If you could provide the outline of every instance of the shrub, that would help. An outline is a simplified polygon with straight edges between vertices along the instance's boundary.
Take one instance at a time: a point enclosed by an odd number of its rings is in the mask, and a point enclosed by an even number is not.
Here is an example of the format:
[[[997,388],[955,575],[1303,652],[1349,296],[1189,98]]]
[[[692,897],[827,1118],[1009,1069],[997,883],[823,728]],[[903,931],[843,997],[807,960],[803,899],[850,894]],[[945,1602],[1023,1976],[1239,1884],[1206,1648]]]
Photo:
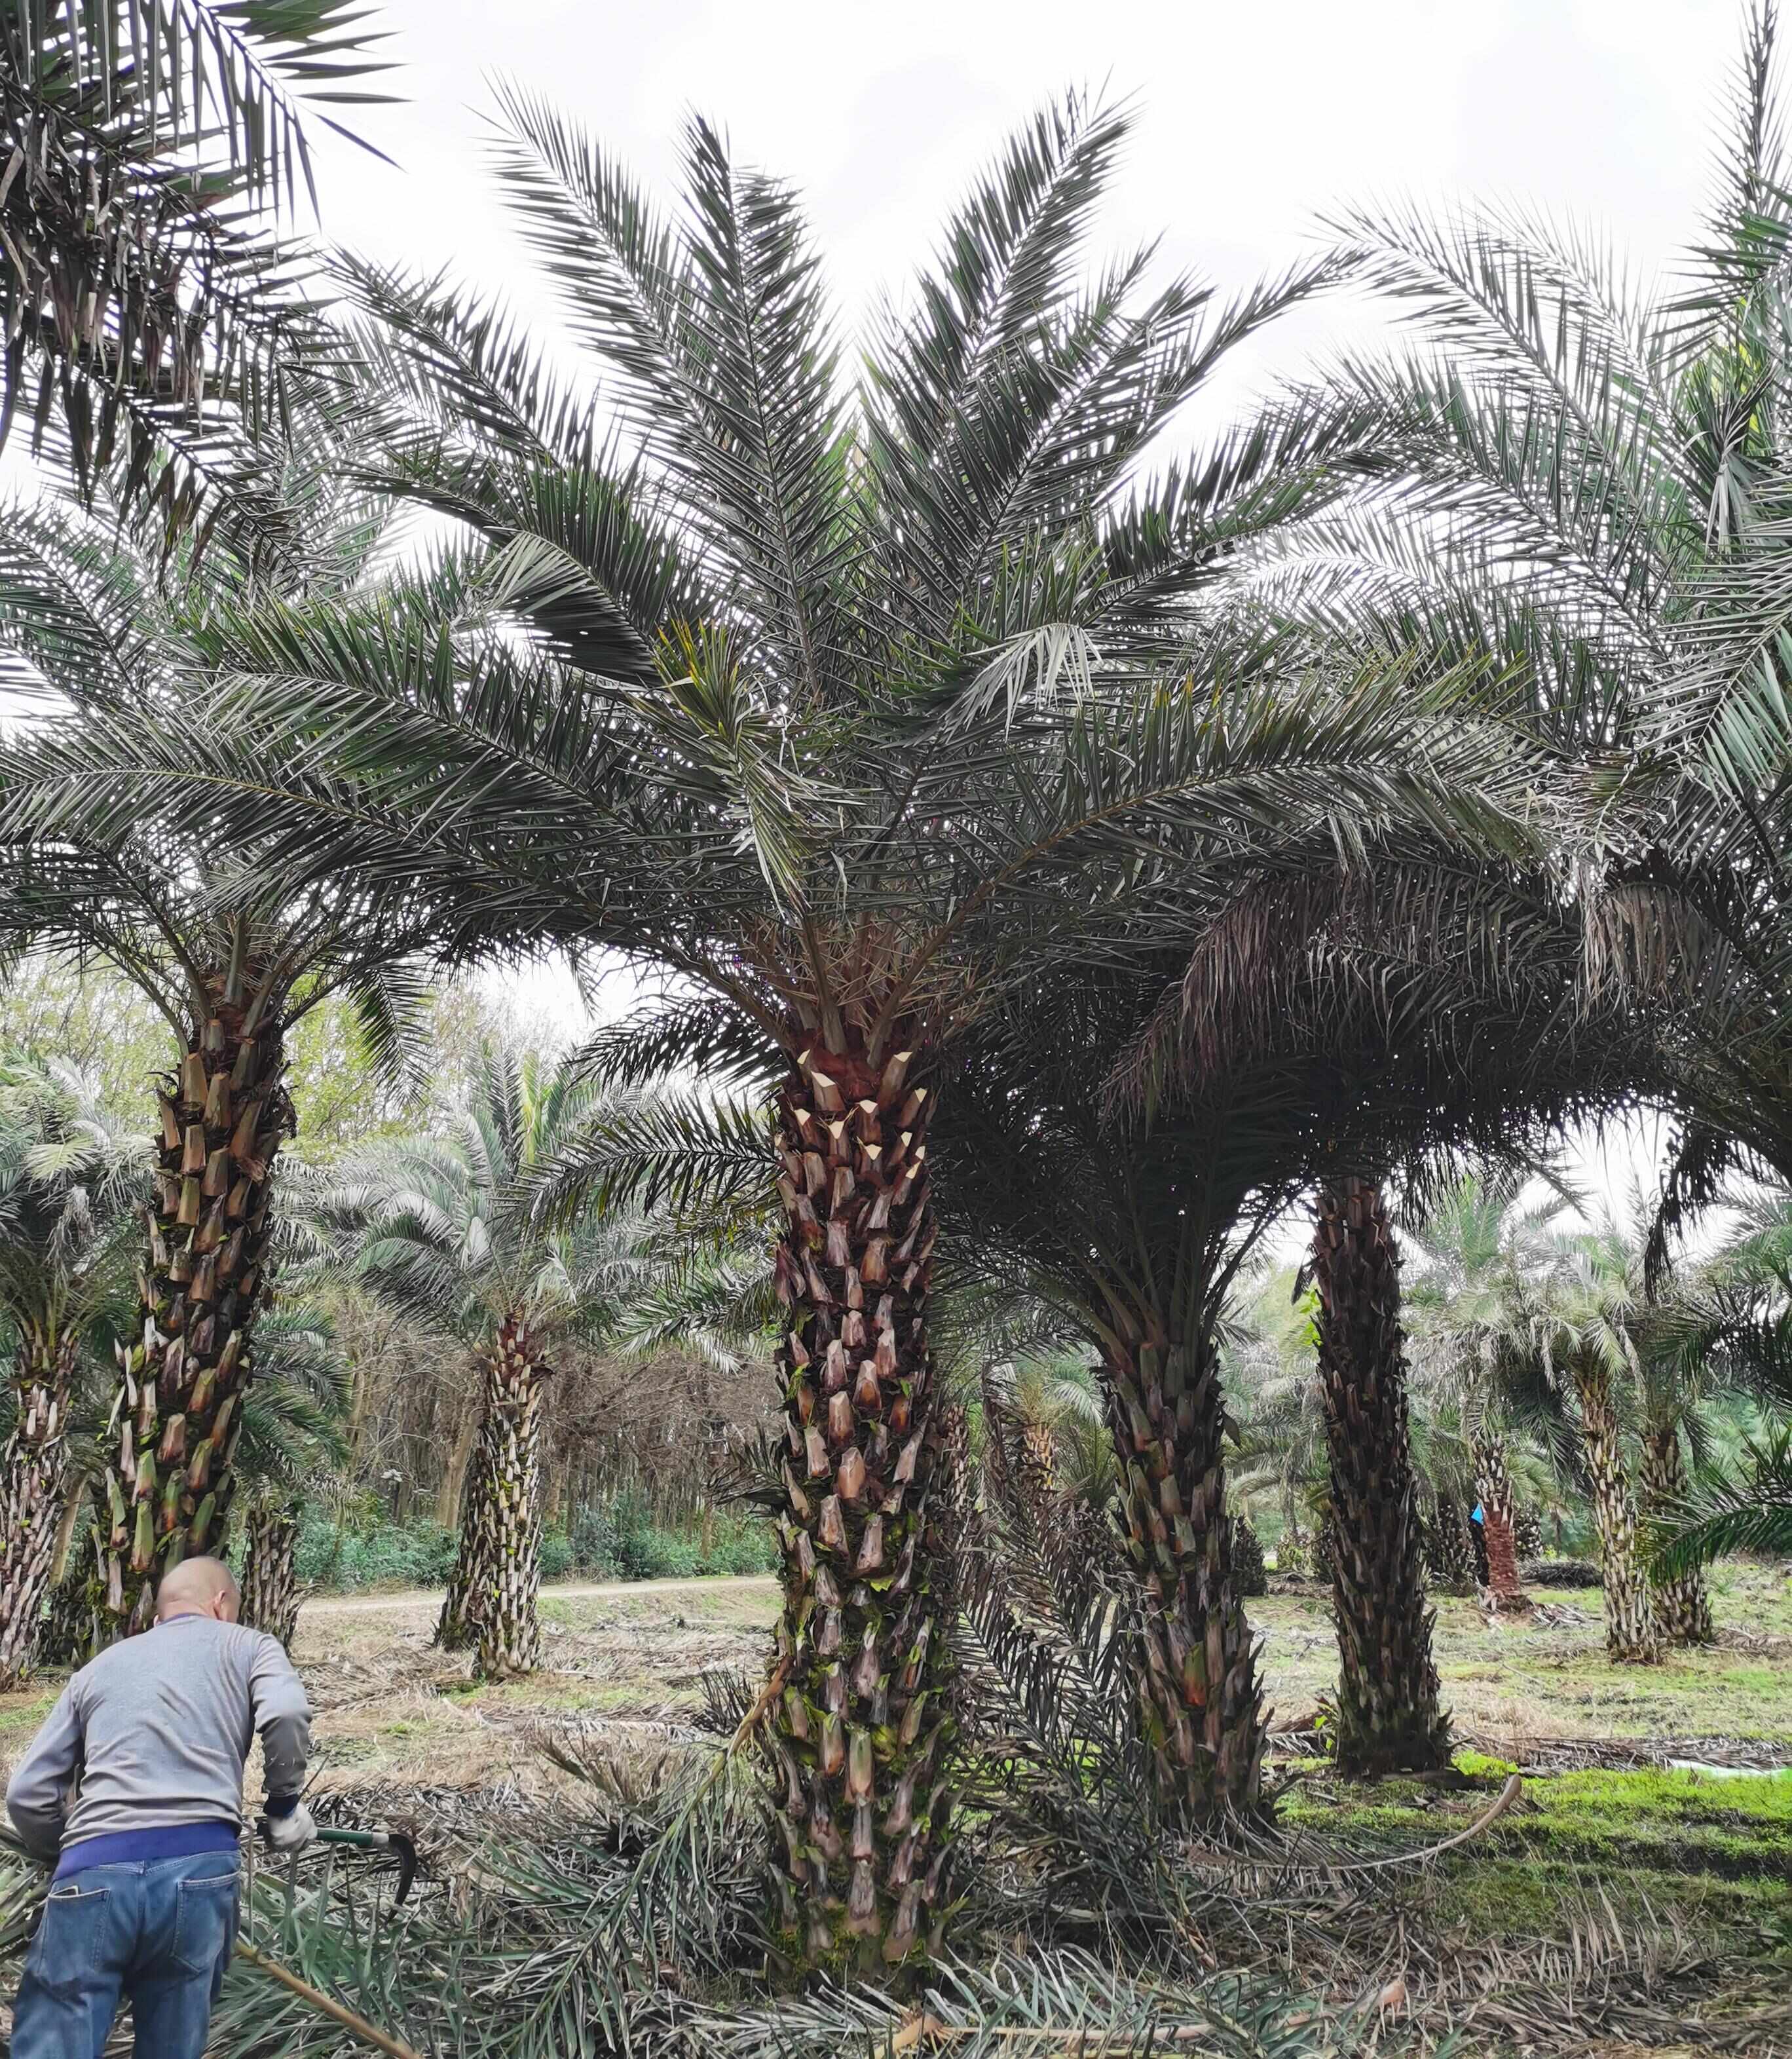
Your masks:
[[[545,1534],[541,1541],[540,1556],[540,1575],[544,1580],[560,1579],[567,1575],[573,1563],[574,1553],[571,1539],[565,1532],[556,1531]]]
[[[1240,1519],[1232,1526],[1232,1560],[1235,1591],[1242,1597],[1264,1595],[1268,1590],[1263,1546],[1249,1520]]]
[[[612,1511],[607,1504],[594,1504],[580,1507],[572,1525],[570,1540],[572,1564],[582,1573],[605,1579],[619,1577],[620,1569],[618,1533]]]
[[[296,1570],[301,1583],[317,1588],[355,1591],[383,1585],[437,1587],[445,1584],[455,1561],[458,1540],[456,1531],[433,1523],[404,1527],[378,1521],[359,1527],[339,1524],[317,1511],[303,1514],[296,1551]]]

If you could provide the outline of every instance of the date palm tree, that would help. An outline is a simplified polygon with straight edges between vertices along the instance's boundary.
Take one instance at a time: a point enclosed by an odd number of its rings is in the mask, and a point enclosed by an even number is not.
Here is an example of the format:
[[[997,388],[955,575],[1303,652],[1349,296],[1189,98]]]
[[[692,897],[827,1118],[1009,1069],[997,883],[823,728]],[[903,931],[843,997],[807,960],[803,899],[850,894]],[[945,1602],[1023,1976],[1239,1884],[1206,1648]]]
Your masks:
[[[538,1615],[542,1410],[557,1350],[615,1321],[617,1268],[630,1255],[616,1225],[554,1228],[540,1209],[540,1183],[577,1135],[591,1127],[594,1097],[575,1065],[545,1069],[533,1055],[488,1049],[468,1104],[446,1133],[381,1144],[350,1159],[309,1199],[309,1213],[327,1236],[352,1253],[356,1276],[376,1293],[474,1346],[484,1362],[480,1434],[461,1515],[460,1548],[436,1631],[436,1642],[450,1649],[476,1647],[480,1672],[498,1680],[529,1673],[540,1663],[541,1634]]]
[[[242,1543],[241,1620],[291,1647],[301,1598],[296,1560],[301,1504],[306,1486],[345,1456],[351,1374],[325,1316],[305,1296],[290,1297],[284,1292],[257,1325],[256,1380],[244,1400],[244,1433],[237,1460],[242,1484],[237,1505]]]
[[[361,271],[367,480],[454,519],[474,538],[432,574],[423,602],[270,605],[228,626],[232,657],[199,680],[181,734],[203,734],[208,765],[137,722],[65,741],[59,807],[89,825],[157,803],[293,885],[341,878],[398,899],[457,955],[557,945],[621,952],[720,1001],[710,1053],[769,1043],[783,1061],[770,1171],[785,1216],[777,1266],[789,1454],[783,1612],[763,1722],[786,1770],[794,1837],[780,1864],[779,1921],[802,1956],[834,1964],[899,1962],[923,1943],[948,1901],[950,1740],[925,1533],[938,1443],[928,1328],[936,1219],[929,1140],[956,1030],[1053,956],[1159,918],[1195,862],[1217,867],[1318,826],[1419,813],[1489,834],[1524,808],[1529,785],[1491,731],[1466,736],[1448,719],[1459,682],[1378,663],[1363,673],[1313,664],[1234,619],[1225,577],[1238,548],[1318,491],[1317,452],[1272,418],[1244,426],[1196,461],[1141,474],[1141,458],[1235,341],[1324,281],[1307,272],[1223,306],[1189,281],[1145,293],[1143,256],[1084,276],[1085,238],[1126,121],[1073,100],[1021,131],[949,225],[938,261],[877,325],[850,384],[805,219],[786,185],[735,164],[712,129],[690,132],[683,214],[668,220],[592,137],[512,94],[498,147],[506,188],[605,387],[607,412],[468,293]]]
[[[1598,1233],[1563,1241],[1551,1275],[1538,1284],[1529,1330],[1547,1376],[1571,1387],[1578,1411],[1578,1428],[1599,1541],[1608,1655],[1615,1663],[1653,1664],[1662,1658],[1662,1634],[1639,1547],[1637,1511],[1621,1410],[1643,1373],[1633,1323],[1641,1295],[1641,1282],[1621,1231],[1608,1223]]]
[[[15,1687],[32,1668],[40,1616],[49,1591],[65,1495],[78,1364],[89,1322],[128,1280],[129,1258],[148,1181],[147,1155],[102,1109],[92,1082],[68,1067],[19,1057],[0,1061],[0,1307],[16,1337],[10,1431],[0,1457],[0,1686]]]
[[[360,0],[97,0],[69,6],[33,2],[0,14],[0,157],[11,167],[0,196],[0,225],[9,261],[0,277],[0,446],[22,405],[32,415],[34,448],[54,436],[84,496],[109,476],[126,505],[153,510],[169,538],[217,511],[220,493],[246,483],[234,442],[277,424],[310,329],[294,254],[278,241],[280,226],[313,184],[306,116],[319,106],[376,98],[358,82],[378,70],[376,15]]]
[[[1409,351],[1350,362],[1333,388],[1308,396],[1318,438],[1351,425],[1356,485],[1285,546],[1271,583],[1280,605],[1311,625],[1451,655],[1465,647],[1500,655],[1521,683],[1537,731],[1562,743],[1563,890],[1584,911],[1591,974],[1655,1014],[1678,1123],[1653,1271],[1665,1260],[1667,1235],[1714,1196],[1726,1167],[1748,1157],[1792,1177],[1792,947],[1784,892],[1792,846],[1792,731],[1784,686],[1792,660],[1784,610],[1792,414],[1792,197],[1775,78],[1777,8],[1759,0],[1750,16],[1707,223],[1663,293],[1590,234],[1510,209],[1352,216],[1340,234],[1361,277],[1401,310]]]
[[[8,875],[0,894],[0,926],[12,943],[109,963],[143,991],[169,1026],[173,1049],[157,1093],[153,1189],[138,1323],[119,1349],[118,1436],[105,1487],[102,1615],[117,1630],[145,1627],[161,1571],[224,1535],[256,1321],[267,1296],[273,1256],[270,1174],[297,1119],[285,1082],[286,1039],[309,1010],[347,988],[372,1049],[389,1059],[416,989],[404,964],[399,921],[382,916],[368,895],[332,886],[285,894],[278,881],[238,853],[206,851],[147,812],[144,794],[94,834],[53,820],[72,753],[116,722],[169,725],[192,747],[175,681],[185,667],[209,671],[223,663],[220,625],[266,585],[336,590],[359,578],[380,533],[361,500],[331,488],[309,462],[277,479],[291,548],[245,556],[219,538],[200,561],[158,573],[159,540],[52,501],[9,512],[0,548],[0,651],[10,671],[72,709],[53,731],[35,724],[10,739],[0,779]]]
[[[1531,1605],[1519,1581],[1515,1523],[1516,1507],[1504,1421],[1505,1375],[1525,1321],[1522,1298],[1526,1279],[1549,1264],[1551,1226],[1567,1204],[1559,1191],[1527,1201],[1527,1169],[1519,1166],[1464,1174],[1432,1198],[1415,1232],[1420,1256],[1409,1296],[1421,1378],[1457,1399],[1471,1440],[1475,1491],[1487,1559],[1489,1587],[1495,1607],[1503,1614],[1524,1611]]]

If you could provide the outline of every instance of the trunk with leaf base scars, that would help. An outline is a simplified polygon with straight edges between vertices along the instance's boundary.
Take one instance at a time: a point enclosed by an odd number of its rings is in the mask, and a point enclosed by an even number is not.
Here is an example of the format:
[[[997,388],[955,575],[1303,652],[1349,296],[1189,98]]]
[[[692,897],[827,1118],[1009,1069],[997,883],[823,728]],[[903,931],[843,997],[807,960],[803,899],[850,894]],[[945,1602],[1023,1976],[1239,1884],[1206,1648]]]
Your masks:
[[[1424,1596],[1416,1490],[1411,1465],[1397,1253],[1379,1185],[1347,1176],[1320,1191],[1312,1260],[1318,1298],[1318,1368],[1329,1449],[1333,1544],[1332,1587],[1340,1653],[1338,1764],[1347,1778],[1434,1770],[1448,1762],[1449,1738],[1432,1653],[1433,1616]]]
[[[1437,1587],[1467,1595],[1475,1586],[1475,1559],[1467,1511],[1460,1501],[1447,1493],[1436,1496],[1424,1519],[1424,1545],[1428,1571]]]
[[[1603,1367],[1581,1358],[1574,1364],[1574,1382],[1580,1405],[1582,1433],[1600,1548],[1608,1657],[1618,1663],[1658,1663],[1661,1657],[1661,1640],[1639,1552],[1636,1516],[1609,1376]]]
[[[289,1651],[301,1601],[295,1562],[300,1522],[296,1511],[276,1501],[261,1499],[250,1511],[245,1529],[239,1620],[275,1637]]]
[[[1125,1351],[1109,1347],[1103,1360],[1111,1428],[1121,1469],[1120,1497],[1129,1559],[1141,1591],[1144,1627],[1134,1683],[1161,1800],[1170,1814],[1191,1826],[1217,1829],[1260,1811],[1264,1730],[1251,1631],[1233,1577],[1224,1456],[1225,1418],[1214,1340],[1205,1335],[1185,1344],[1154,1339]]]
[[[1665,1642],[1671,1645],[1687,1647],[1711,1644],[1715,1635],[1708,1591],[1701,1571],[1696,1567],[1687,1573],[1652,1579],[1651,1587],[1655,1616]],[[1688,1485],[1677,1424],[1657,1423],[1648,1428],[1643,1440],[1640,1485],[1643,1513],[1651,1519],[1666,1514],[1683,1499]]]
[[[189,1555],[219,1548],[229,1511],[253,1324],[266,1297],[270,1175],[277,1152],[294,1125],[283,1081],[285,1061],[280,1032],[224,998],[159,1096],[161,1116],[146,1264],[140,1280],[141,1331],[133,1344],[118,1347],[119,1378],[106,1437],[109,1461],[99,1517],[105,1529],[103,1607],[115,1630],[129,1635],[149,1627],[161,1574]]]
[[[461,1495],[461,1515],[456,1556],[449,1576],[433,1642],[448,1651],[471,1649],[477,1645],[483,1601],[492,1584],[492,1571],[482,1556],[495,1533],[495,1521],[486,1507],[488,1489],[485,1468],[488,1456],[482,1427],[468,1466]]]
[[[501,1322],[487,1362],[484,1418],[462,1527],[460,1548],[437,1640],[449,1643],[450,1611],[458,1607],[462,1641],[477,1644],[477,1669],[483,1677],[499,1681],[532,1672],[540,1663],[542,1639],[539,1614],[543,1400],[549,1368],[540,1359],[525,1319],[512,1314]]]
[[[22,1338],[15,1368],[14,1427],[0,1455],[0,1688],[11,1690],[27,1677],[34,1663],[43,1605],[50,1589],[58,1532],[64,1515],[67,1423],[75,1372],[76,1340],[70,1334],[52,1338],[31,1329]]]
[[[779,1519],[783,1596],[765,1726],[783,1843],[775,1868],[779,1921],[793,1954],[812,1965],[874,1976],[933,1942],[947,1898],[953,1801],[946,1776],[955,1730],[948,1633],[952,1601],[929,1499],[942,1462],[926,1321],[935,1225],[926,1150],[933,1093],[910,1079],[910,1052],[874,1064],[854,1030],[841,1051],[809,1046],[785,1081],[776,1113],[777,1184],[785,1221],[775,1259],[775,1288],[790,1324],[778,1356],[785,1391],[784,1508]]]
[[[1515,1498],[1503,1440],[1495,1434],[1484,1431],[1475,1435],[1472,1443],[1477,1492],[1483,1515],[1482,1531],[1488,1569],[1488,1591],[1496,1608],[1503,1614],[1527,1611],[1531,1604],[1521,1584],[1517,1551]]]

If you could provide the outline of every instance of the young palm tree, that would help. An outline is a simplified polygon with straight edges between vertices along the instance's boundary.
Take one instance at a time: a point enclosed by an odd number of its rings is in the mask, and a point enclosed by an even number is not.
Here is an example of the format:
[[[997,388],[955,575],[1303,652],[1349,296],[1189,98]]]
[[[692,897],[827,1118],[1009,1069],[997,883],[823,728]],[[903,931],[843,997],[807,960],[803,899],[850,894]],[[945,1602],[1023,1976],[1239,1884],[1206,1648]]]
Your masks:
[[[1548,1376],[1569,1381],[1578,1407],[1580,1440],[1599,1539],[1608,1655],[1615,1663],[1655,1663],[1661,1657],[1662,1638],[1639,1547],[1637,1515],[1619,1408],[1640,1376],[1641,1362],[1633,1327],[1642,1296],[1639,1269],[1622,1233],[1609,1224],[1600,1233],[1564,1241],[1551,1275],[1537,1284],[1530,1330]]]
[[[231,675],[190,711],[211,754],[199,801],[189,755],[135,723],[69,748],[61,804],[88,824],[141,806],[145,786],[285,879],[350,878],[389,888],[456,953],[556,942],[631,953],[722,1000],[720,1050],[769,1042],[784,1063],[772,1154],[786,1220],[778,1264],[789,1456],[785,1607],[765,1715],[798,1828],[782,1866],[781,1918],[809,1958],[874,1964],[907,1957],[946,1903],[950,1722],[934,1708],[940,1637],[923,1568],[937,1436],[927,1333],[935,1229],[929,1137],[955,1029],[1072,940],[1150,925],[1180,880],[1347,814],[1497,822],[1529,789],[1491,735],[1459,737],[1445,718],[1455,682],[1299,669],[1274,641],[1236,632],[1215,597],[1237,546],[1304,501],[1315,453],[1271,420],[1246,428],[1200,462],[1140,476],[1141,458],[1232,343],[1323,280],[1307,273],[1223,309],[1189,281],[1143,295],[1141,257],[1083,277],[1085,234],[1126,123],[1074,102],[1017,137],[949,227],[942,259],[870,338],[859,384],[848,384],[806,222],[786,185],[736,165],[707,125],[690,133],[683,217],[667,221],[592,138],[512,95],[499,150],[507,189],[607,384],[603,433],[589,398],[468,295],[364,273],[369,479],[462,522],[478,541],[432,583],[435,622],[397,605],[271,607],[233,629]]]
[[[0,1062],[0,1308],[16,1336],[10,1432],[0,1456],[0,1686],[13,1688],[30,1671],[63,1515],[78,1365],[89,1322],[128,1278],[129,1256],[147,1182],[146,1157],[102,1110],[91,1081],[66,1067],[20,1057]]]
[[[359,577],[378,536],[362,502],[325,486],[314,464],[297,467],[279,482],[293,516],[285,547],[253,560],[218,540],[185,578],[157,576],[153,540],[48,503],[10,514],[0,549],[0,648],[38,685],[63,696],[77,711],[54,735],[38,729],[16,736],[1,774],[10,872],[0,895],[0,926],[15,942],[110,963],[139,987],[165,1019],[175,1041],[157,1097],[153,1195],[139,1320],[119,1351],[117,1420],[127,1426],[108,1464],[102,1607],[115,1629],[146,1627],[161,1571],[224,1535],[256,1320],[266,1297],[273,1253],[270,1174],[297,1118],[285,1085],[286,1039],[306,1014],[348,986],[372,1048],[389,1055],[412,994],[396,922],[382,918],[366,894],[329,889],[284,894],[277,880],[237,854],[209,854],[151,819],[145,793],[95,834],[71,832],[47,819],[85,724],[102,735],[113,721],[168,726],[190,759],[197,747],[172,683],[185,669],[209,671],[221,663],[220,623],[265,586],[336,590]]]
[[[217,488],[243,484],[235,440],[277,420],[309,324],[294,258],[262,225],[286,217],[313,179],[304,106],[372,98],[355,81],[382,68],[369,53],[380,36],[364,1],[94,0],[94,5],[10,6],[0,18],[0,157],[13,167],[0,197],[0,225],[9,259],[0,279],[5,348],[0,356],[0,446],[22,400],[33,414],[34,448],[56,432],[84,496],[109,472],[129,505],[152,508],[171,537],[217,507]]]
[[[1409,1297],[1421,1376],[1456,1400],[1471,1432],[1475,1489],[1487,1559],[1488,1586],[1495,1608],[1506,1614],[1529,1608],[1519,1575],[1515,1497],[1502,1420],[1505,1372],[1525,1319],[1521,1305],[1527,1280],[1549,1264],[1548,1227],[1566,1204],[1559,1194],[1532,1204],[1522,1199],[1527,1172],[1516,1169],[1464,1177],[1444,1189],[1427,1209],[1415,1233],[1420,1259]]]
[[[309,1301],[282,1295],[257,1326],[256,1380],[246,1395],[238,1467],[242,1483],[237,1502],[243,1541],[241,1620],[291,1645],[301,1598],[295,1559],[305,1485],[344,1456],[351,1376],[325,1317]]]
[[[484,1358],[484,1388],[480,1440],[464,1500],[459,1551],[436,1635],[444,1647],[476,1647],[480,1671],[495,1679],[527,1674],[540,1664],[541,1635],[538,1614],[542,1408],[556,1348],[615,1320],[614,1226],[557,1230],[542,1213],[540,1184],[593,1117],[593,1097],[575,1064],[546,1071],[532,1055],[488,1049],[469,1102],[446,1135],[383,1144],[350,1160],[310,1201],[311,1213],[327,1233],[352,1250],[357,1275],[372,1289],[474,1345]]]

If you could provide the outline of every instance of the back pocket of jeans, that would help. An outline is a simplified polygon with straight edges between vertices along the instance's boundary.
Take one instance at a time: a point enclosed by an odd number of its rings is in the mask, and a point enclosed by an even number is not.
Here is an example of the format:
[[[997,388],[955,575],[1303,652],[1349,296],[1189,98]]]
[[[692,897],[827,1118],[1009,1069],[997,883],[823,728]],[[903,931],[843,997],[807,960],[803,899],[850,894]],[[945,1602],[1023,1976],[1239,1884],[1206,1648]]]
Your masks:
[[[109,1922],[110,1902],[106,1888],[72,1882],[50,1892],[34,1946],[35,1970],[46,1985],[56,1991],[80,1989],[99,1965]]]
[[[177,1884],[173,1957],[181,1968],[197,1975],[212,1972],[229,1944],[237,1905],[237,1877],[234,1870],[224,1874],[186,1878]]]

